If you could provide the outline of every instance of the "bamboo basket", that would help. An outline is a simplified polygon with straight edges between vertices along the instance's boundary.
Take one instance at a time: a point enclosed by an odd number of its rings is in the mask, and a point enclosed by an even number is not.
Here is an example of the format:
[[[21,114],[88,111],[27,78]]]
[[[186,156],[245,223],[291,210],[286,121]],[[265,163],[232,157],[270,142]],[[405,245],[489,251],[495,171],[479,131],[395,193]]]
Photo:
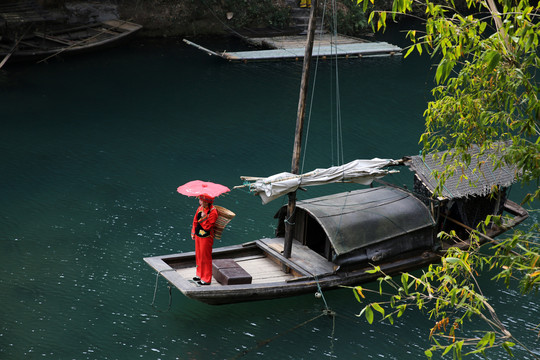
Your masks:
[[[235,217],[235,213],[225,208],[220,206],[214,205],[214,206],[218,212],[218,217],[215,224],[214,229],[214,238],[219,240],[221,237],[223,231],[227,224]]]

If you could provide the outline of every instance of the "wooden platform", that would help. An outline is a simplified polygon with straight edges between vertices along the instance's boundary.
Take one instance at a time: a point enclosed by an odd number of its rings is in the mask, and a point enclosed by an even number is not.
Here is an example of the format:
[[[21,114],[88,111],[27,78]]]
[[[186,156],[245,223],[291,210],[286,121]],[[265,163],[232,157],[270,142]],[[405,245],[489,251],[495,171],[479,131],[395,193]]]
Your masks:
[[[230,51],[216,52],[184,39],[186,43],[208,53],[210,55],[218,56],[230,61],[239,61],[243,62],[252,61],[277,60],[300,60],[304,58],[306,36],[295,35],[293,36],[285,36],[254,38],[244,38],[248,43],[260,47],[265,47],[271,49],[266,49],[247,51]],[[358,58],[374,56],[386,56],[401,55],[402,49],[394,45],[384,42],[369,42],[365,40],[341,35],[335,37],[328,34],[316,35],[313,50],[313,56],[324,58],[334,56],[349,58]]]

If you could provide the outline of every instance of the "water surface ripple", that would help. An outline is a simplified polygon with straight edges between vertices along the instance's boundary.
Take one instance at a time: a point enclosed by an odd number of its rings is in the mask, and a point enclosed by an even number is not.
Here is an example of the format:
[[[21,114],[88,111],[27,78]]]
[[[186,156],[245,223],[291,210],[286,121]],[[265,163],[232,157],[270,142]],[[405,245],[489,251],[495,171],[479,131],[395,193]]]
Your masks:
[[[143,262],[142,257],[194,250],[188,227],[197,203],[176,193],[176,187],[192,179],[212,180],[231,187],[240,184],[240,175],[259,176],[289,170],[301,67],[298,62],[239,64],[226,63],[185,46],[180,40],[158,41],[137,40],[122,48],[46,64],[5,68],[0,79],[0,106],[2,110],[0,203],[0,358],[85,359],[261,359],[353,359],[422,359],[431,322],[409,311],[397,325],[369,324],[355,316],[361,308],[348,289],[326,292],[327,303],[338,314],[335,319],[320,315],[325,303],[310,294],[289,299],[213,307],[193,301],[173,289],[171,306],[166,282],[159,277],[155,306],[151,306],[156,278],[154,271]],[[422,112],[429,98],[429,59],[410,58],[352,59],[339,64],[345,159],[380,157],[396,158],[418,153],[418,138],[423,127]],[[218,201],[238,214],[217,245],[230,245],[273,235],[274,213],[283,202],[266,205],[242,190],[236,190]],[[333,165],[330,120],[334,104],[329,97],[330,63],[322,63],[319,70],[305,170]],[[484,286],[496,309],[504,309],[504,321],[512,331],[530,343],[537,344],[532,330],[540,314],[537,296],[523,298],[486,280]],[[406,171],[389,179],[410,184],[410,173]],[[322,195],[328,190],[314,189],[300,197]],[[505,357],[501,351],[488,352],[489,360]],[[349,189],[344,185],[336,185],[331,191]],[[531,358],[518,351],[521,359]]]

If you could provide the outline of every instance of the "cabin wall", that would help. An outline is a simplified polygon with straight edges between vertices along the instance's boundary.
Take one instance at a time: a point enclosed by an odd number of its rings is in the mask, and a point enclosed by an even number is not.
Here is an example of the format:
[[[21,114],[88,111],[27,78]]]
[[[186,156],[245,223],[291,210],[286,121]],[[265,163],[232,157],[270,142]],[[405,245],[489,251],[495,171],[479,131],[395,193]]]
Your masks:
[[[434,227],[427,227],[396,237],[392,238],[380,243],[374,244],[362,249],[337,257],[333,262],[340,266],[340,270],[351,270],[358,267],[364,266],[368,263],[376,264],[381,261],[386,261],[392,258],[396,260],[406,258],[409,253],[433,249],[435,245],[434,240]]]
[[[298,241],[323,257],[329,261],[333,261],[343,269],[350,269],[359,266],[364,266],[369,262],[374,263],[391,258],[399,259],[403,255],[412,251],[422,251],[434,248],[434,237],[435,228],[431,226],[422,228],[387,240],[382,242],[367,246],[359,250],[337,257],[336,257],[330,242],[324,230],[317,220],[304,210],[297,208],[294,237]],[[280,224],[284,221],[284,216],[280,218]]]
[[[441,201],[436,209],[440,214],[444,214],[453,219],[469,227],[474,228],[480,223],[484,221],[488,215],[501,215],[503,211],[505,201],[507,200],[507,188],[501,188],[498,195],[472,196],[465,198],[454,199]],[[439,223],[438,230],[447,232],[454,231],[462,238],[468,238],[468,231],[462,226],[453,222],[445,220],[445,217],[440,217],[438,223]],[[430,203],[433,196],[429,189],[415,175],[414,184],[414,193],[427,205]]]
[[[506,189],[504,189],[499,196],[488,196],[482,197],[478,196],[455,200],[447,203],[446,206],[443,210],[450,217],[471,228],[476,228],[478,224],[484,221],[488,215],[502,215],[504,204],[507,198]],[[455,230],[463,237],[468,237],[468,232],[460,225],[453,223],[447,223],[445,224],[441,224],[441,229],[447,232],[450,230]]]

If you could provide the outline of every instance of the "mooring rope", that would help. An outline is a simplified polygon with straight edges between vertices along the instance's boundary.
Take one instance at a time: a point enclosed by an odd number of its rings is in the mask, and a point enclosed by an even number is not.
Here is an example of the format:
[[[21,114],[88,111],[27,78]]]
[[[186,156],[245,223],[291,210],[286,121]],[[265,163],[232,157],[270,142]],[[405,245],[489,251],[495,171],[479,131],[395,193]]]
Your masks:
[[[318,291],[315,295],[317,298],[319,293],[321,298],[322,298],[325,305],[325,309],[326,311],[330,311],[328,304],[324,296],[324,294],[321,287],[317,276],[315,275],[314,277],[317,284]]]
[[[231,360],[238,359],[248,354],[249,353],[262,347],[290,332],[302,327],[315,320],[325,315],[332,316],[335,320],[335,313],[327,311],[323,311],[322,313],[291,328],[283,332],[259,342],[253,347],[249,349],[243,351],[234,357],[231,358]],[[332,336],[334,333],[334,328],[332,331]],[[335,327],[335,321],[334,324]]]
[[[164,272],[169,271],[175,271],[175,269],[171,269],[173,268],[169,269],[164,269],[157,272],[156,273],[156,278],[154,291],[153,298],[151,305],[153,307],[154,307],[156,296],[158,284],[159,276],[160,275]],[[169,306],[168,310],[170,309],[172,302],[172,288],[169,283],[168,288],[169,286]]]

